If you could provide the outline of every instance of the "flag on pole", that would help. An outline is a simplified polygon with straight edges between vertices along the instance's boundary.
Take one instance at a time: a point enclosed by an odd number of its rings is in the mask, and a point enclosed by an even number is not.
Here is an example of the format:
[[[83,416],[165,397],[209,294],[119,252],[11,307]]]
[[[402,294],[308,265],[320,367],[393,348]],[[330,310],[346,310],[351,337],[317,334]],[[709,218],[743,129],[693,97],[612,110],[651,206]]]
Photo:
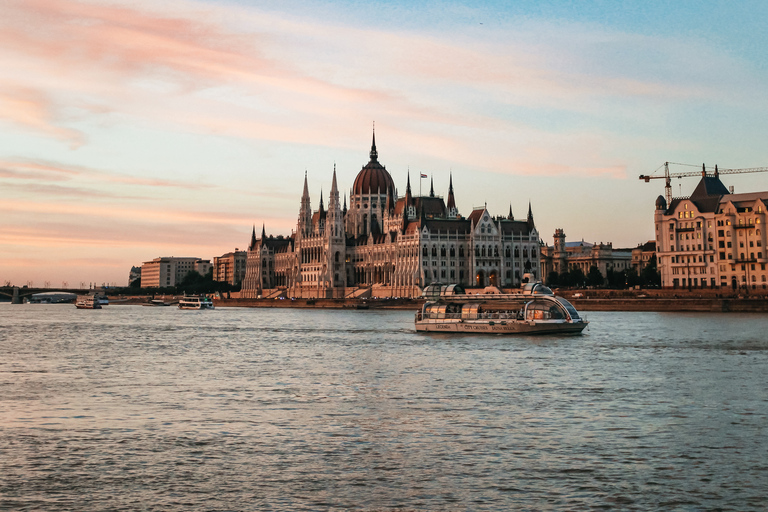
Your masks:
[[[420,178],[424,179],[428,177],[426,174],[421,173],[420,176]]]

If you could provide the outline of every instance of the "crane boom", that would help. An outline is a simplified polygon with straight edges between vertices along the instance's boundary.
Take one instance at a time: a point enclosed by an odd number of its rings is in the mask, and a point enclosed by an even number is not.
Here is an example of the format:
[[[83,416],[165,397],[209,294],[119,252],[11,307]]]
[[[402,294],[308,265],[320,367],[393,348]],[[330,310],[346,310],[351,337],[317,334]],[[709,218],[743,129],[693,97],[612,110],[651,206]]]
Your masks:
[[[670,173],[669,168],[670,162],[665,162],[663,166],[664,168],[664,175],[640,175],[639,179],[643,180],[647,183],[652,179],[665,179],[665,195],[668,206],[672,201],[671,193],[671,178],[678,178],[700,176],[705,177],[709,175],[704,164],[702,164],[701,171],[693,171]],[[710,176],[717,177],[721,174],[736,174],[762,172],[768,171],[768,167],[740,168],[725,169],[719,170],[715,164],[714,171]],[[690,164],[675,164],[680,165],[694,166]]]

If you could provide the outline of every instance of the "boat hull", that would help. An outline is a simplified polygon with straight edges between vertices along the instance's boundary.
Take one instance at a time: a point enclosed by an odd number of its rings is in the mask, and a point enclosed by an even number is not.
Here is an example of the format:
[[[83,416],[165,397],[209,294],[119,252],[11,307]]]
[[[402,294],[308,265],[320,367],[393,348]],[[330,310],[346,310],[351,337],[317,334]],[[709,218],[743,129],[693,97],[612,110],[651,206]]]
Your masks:
[[[547,322],[511,320],[491,322],[485,321],[452,321],[428,320],[415,323],[416,331],[422,332],[475,333],[522,335],[549,334],[580,334],[588,324],[587,322]]]
[[[75,305],[77,309],[102,309],[101,305],[97,303],[76,303]]]

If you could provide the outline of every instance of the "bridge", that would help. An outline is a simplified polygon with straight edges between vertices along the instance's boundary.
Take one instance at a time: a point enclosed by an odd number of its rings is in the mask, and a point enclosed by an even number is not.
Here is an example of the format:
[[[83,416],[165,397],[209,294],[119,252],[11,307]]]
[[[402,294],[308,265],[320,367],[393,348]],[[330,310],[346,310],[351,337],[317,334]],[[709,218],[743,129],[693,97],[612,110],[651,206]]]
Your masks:
[[[28,297],[40,293],[72,293],[80,295],[87,294],[95,290],[89,289],[68,289],[64,290],[45,288],[31,288],[25,287],[21,288],[17,286],[4,286],[0,288],[0,297],[6,297],[10,298],[12,304],[22,304],[24,297]]]

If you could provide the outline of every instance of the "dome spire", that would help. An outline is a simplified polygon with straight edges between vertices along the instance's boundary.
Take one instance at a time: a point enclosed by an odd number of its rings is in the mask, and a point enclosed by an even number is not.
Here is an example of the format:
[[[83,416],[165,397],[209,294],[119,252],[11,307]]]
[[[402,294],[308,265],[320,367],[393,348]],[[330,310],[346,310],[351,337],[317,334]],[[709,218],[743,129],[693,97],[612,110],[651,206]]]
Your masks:
[[[371,161],[377,161],[378,156],[376,148],[375,139],[375,122],[374,120],[373,131],[372,140],[372,144],[370,153],[370,157]]]

